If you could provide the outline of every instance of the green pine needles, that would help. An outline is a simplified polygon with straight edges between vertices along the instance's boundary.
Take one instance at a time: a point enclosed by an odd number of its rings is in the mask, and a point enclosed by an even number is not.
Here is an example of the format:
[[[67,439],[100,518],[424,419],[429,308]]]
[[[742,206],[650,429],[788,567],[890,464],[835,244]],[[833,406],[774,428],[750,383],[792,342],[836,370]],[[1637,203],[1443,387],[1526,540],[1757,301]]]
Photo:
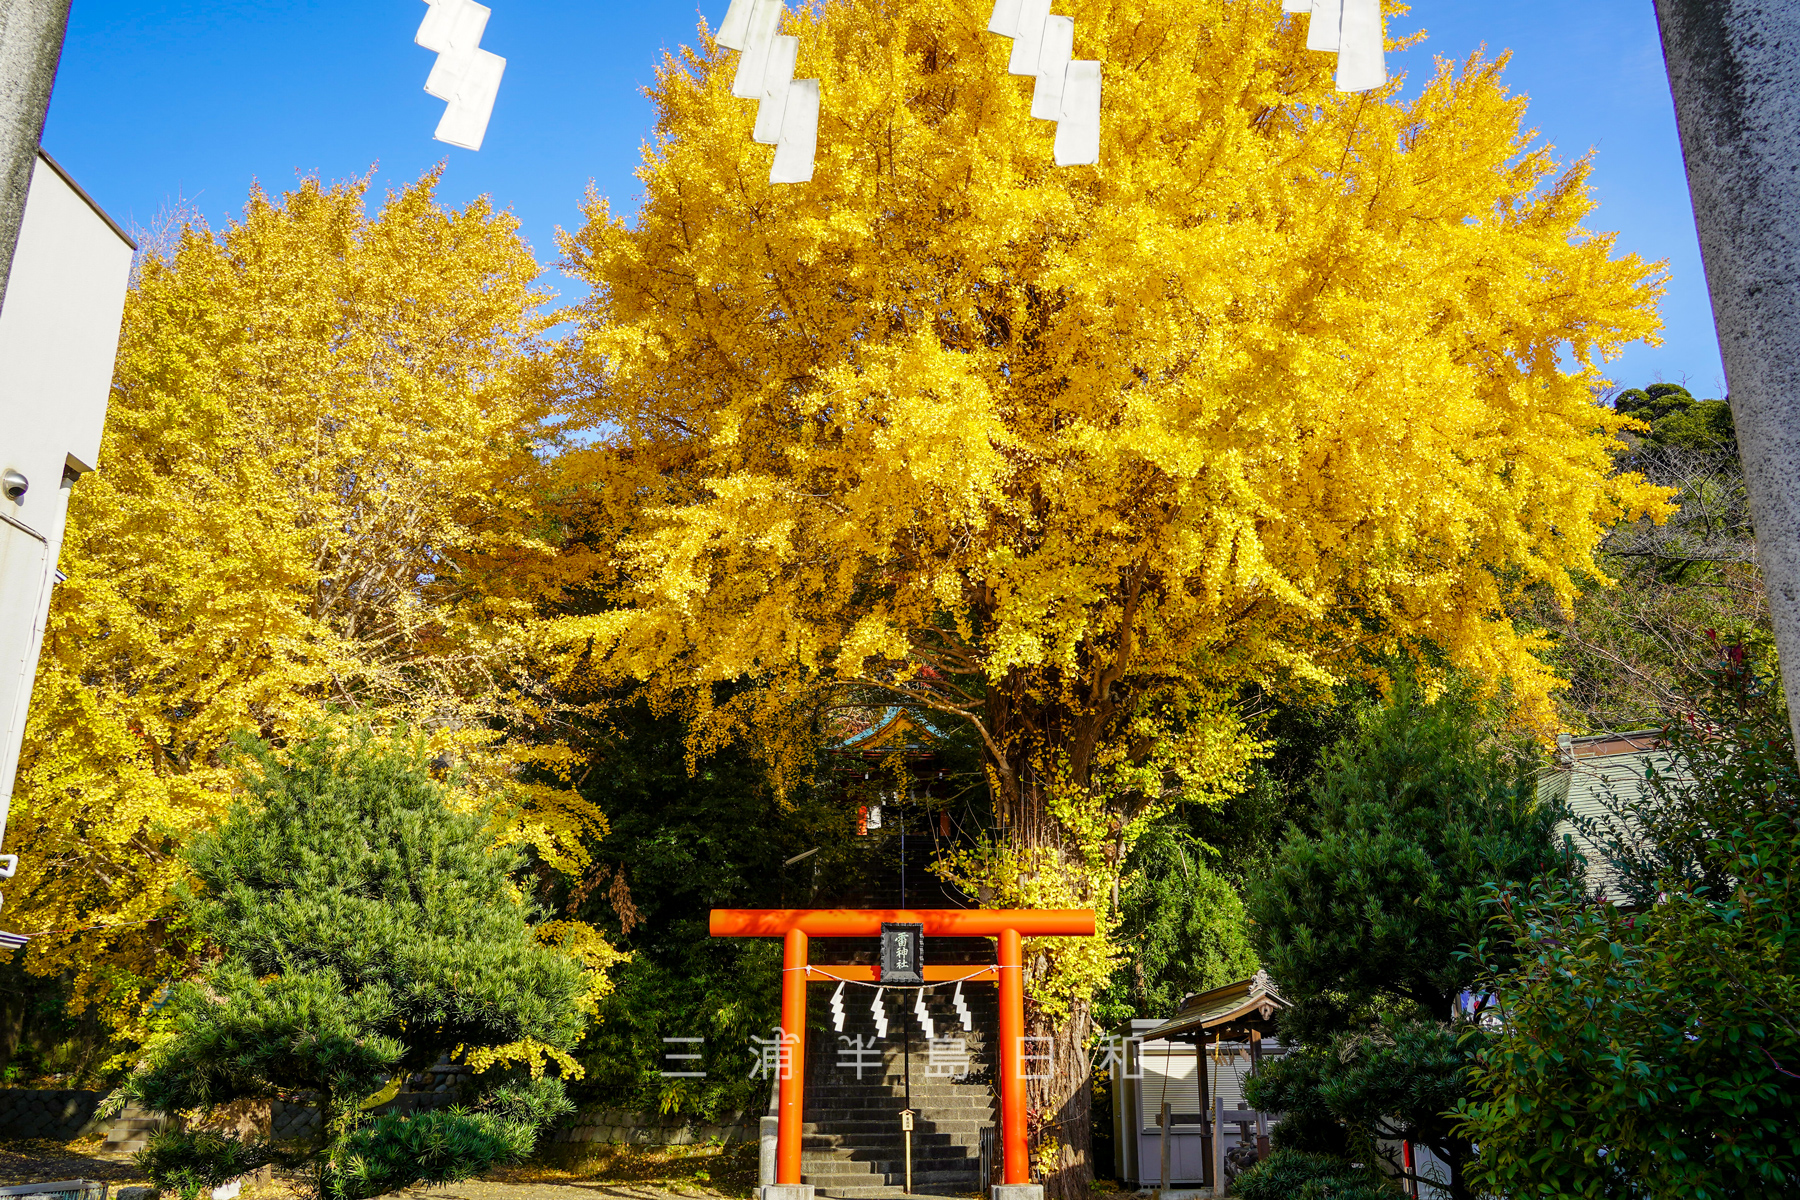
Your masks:
[[[1452,1015],[1461,997],[1477,988],[1483,970],[1465,951],[1489,932],[1488,885],[1519,885],[1574,868],[1557,850],[1553,834],[1558,812],[1537,802],[1530,774],[1506,763],[1492,732],[1498,716],[1460,685],[1429,702],[1403,673],[1389,702],[1366,712],[1357,731],[1326,756],[1315,789],[1314,826],[1289,833],[1265,877],[1253,881],[1246,900],[1263,963],[1294,1007],[1282,1014],[1282,1034],[1291,1051],[1246,1084],[1251,1106],[1289,1114],[1278,1130],[1277,1146],[1372,1162],[1379,1153],[1406,1177],[1396,1149],[1402,1140],[1430,1147],[1450,1168],[1442,1189],[1454,1200],[1473,1200],[1465,1173],[1475,1151],[1452,1110],[1471,1088],[1464,1021]]]
[[[377,1195],[417,1182],[448,1183],[531,1152],[541,1126],[570,1110],[559,1077],[515,1078],[496,1068],[469,1109],[374,1117],[391,1085],[449,1055],[527,1044],[564,1056],[583,1034],[586,975],[579,961],[535,937],[532,912],[511,880],[524,858],[495,844],[483,817],[453,811],[416,747],[317,732],[280,752],[257,742],[240,743],[243,792],[220,827],[195,841],[186,853],[195,881],[181,896],[188,919],[220,952],[215,963],[172,989],[160,1030],[128,1088],[147,1105],[171,1113],[197,1113],[237,1099],[319,1094],[327,1111],[328,1133],[318,1158],[320,1195],[346,1200]]]

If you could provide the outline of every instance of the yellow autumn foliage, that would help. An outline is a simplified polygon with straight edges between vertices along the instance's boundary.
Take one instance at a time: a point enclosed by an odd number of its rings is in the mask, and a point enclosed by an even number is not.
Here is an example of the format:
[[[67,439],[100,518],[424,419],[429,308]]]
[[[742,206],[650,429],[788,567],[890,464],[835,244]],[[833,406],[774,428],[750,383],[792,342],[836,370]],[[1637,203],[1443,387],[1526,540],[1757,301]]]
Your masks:
[[[784,20],[800,45],[797,76],[822,80],[819,155],[811,184],[769,185],[770,148],[750,140],[756,104],[730,95],[738,56],[710,43],[669,56],[651,90],[659,125],[641,171],[646,197],[631,223],[591,196],[585,225],[563,242],[569,270],[593,289],[564,359],[601,441],[564,466],[601,503],[618,538],[613,611],[560,625],[570,666],[689,706],[697,745],[789,728],[824,693],[886,694],[969,722],[983,743],[1019,897],[1035,892],[1026,876],[1062,868],[1102,910],[1097,852],[1116,870],[1137,819],[1176,796],[1229,792],[1245,761],[1215,738],[1239,687],[1309,688],[1408,653],[1509,688],[1527,720],[1549,728],[1556,679],[1507,611],[1530,588],[1569,598],[1609,524],[1663,509],[1663,492],[1613,472],[1609,449],[1621,421],[1593,400],[1607,356],[1656,332],[1660,271],[1589,230],[1588,160],[1562,165],[1531,133],[1496,61],[1443,62],[1411,97],[1337,94],[1332,56],[1305,51],[1305,18],[1284,17],[1278,0],[1057,0],[1075,26],[1075,55],[1104,64],[1100,166],[1054,167],[1052,124],[1029,117],[1033,81],[1006,73],[1012,42],[984,32],[991,0],[814,0]]]
[[[366,212],[367,181],[326,188],[311,180],[277,200],[255,192],[241,219],[216,234],[192,228],[164,255],[147,258],[129,298],[99,472],[77,485],[14,801],[11,833],[26,853],[7,895],[8,928],[34,934],[24,962],[36,974],[73,973],[77,1003],[98,1001],[113,1024],[130,1024],[145,990],[182,964],[182,935],[167,924],[180,842],[224,811],[231,782],[219,754],[236,730],[278,739],[318,721],[414,731],[439,758],[463,803],[500,801],[498,838],[532,846],[542,862],[571,873],[587,863],[581,839],[604,831],[603,818],[568,789],[534,783],[567,766],[552,740],[505,736],[536,731],[549,709],[527,659],[538,607],[580,563],[559,556],[538,498],[546,477],[541,452],[556,430],[542,378],[540,270],[510,217],[479,201],[456,213],[435,203],[436,174],[390,194],[376,217]],[[596,970],[611,960],[595,938],[564,928]]]

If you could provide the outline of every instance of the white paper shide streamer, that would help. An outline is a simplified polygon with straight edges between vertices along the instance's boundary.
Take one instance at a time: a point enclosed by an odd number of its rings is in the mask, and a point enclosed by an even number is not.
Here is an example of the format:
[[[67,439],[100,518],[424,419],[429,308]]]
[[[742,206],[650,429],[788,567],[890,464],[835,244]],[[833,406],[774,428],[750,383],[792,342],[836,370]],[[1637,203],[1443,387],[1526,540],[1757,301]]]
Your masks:
[[[888,1023],[887,1014],[882,1003],[882,997],[885,989],[877,988],[872,1005],[871,1013],[879,1039],[885,1040],[888,1035]]]
[[[935,1040],[936,1035],[934,1022],[925,1004],[925,991],[922,987],[915,993],[914,1013],[925,1036],[928,1040]]]
[[[798,38],[778,33],[785,10],[784,0],[732,0],[716,37],[718,45],[741,52],[731,90],[735,96],[759,101],[753,140],[776,147],[771,183],[803,183],[812,180],[815,165],[820,102],[819,80],[794,80],[799,46]]]
[[[426,0],[429,9],[415,37],[416,44],[439,54],[425,85],[425,92],[448,103],[437,129],[435,139],[473,151],[482,145],[504,71],[506,59],[479,47],[491,10],[473,0]]]
[[[968,1031],[973,1031],[972,1014],[964,1000],[961,980],[956,986],[953,996],[953,1007],[959,1017],[963,1030]]]
[[[1074,19],[1050,13],[1052,0],[996,0],[987,31],[1013,39],[1009,73],[1035,77],[1031,116],[1057,122],[1053,156],[1058,166],[1097,165],[1099,158],[1101,81],[1101,64],[1095,60],[1073,60]]]
[[[1284,0],[1283,12],[1310,14],[1306,49],[1338,54],[1336,88],[1346,92],[1364,92],[1382,87],[1389,81],[1385,65],[1384,25],[1380,0]]]
[[[832,1014],[834,1031],[839,1033],[843,1032],[846,1016],[843,1004],[843,997],[847,984],[841,981],[830,999],[830,1009]]]

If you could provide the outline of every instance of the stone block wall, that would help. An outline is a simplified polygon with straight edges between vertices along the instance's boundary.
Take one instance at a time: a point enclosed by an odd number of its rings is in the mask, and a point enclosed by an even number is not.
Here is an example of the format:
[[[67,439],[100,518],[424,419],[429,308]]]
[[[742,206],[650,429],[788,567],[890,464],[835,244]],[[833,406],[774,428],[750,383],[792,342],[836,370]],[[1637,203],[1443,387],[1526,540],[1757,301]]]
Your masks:
[[[554,1132],[548,1140],[560,1143],[609,1143],[651,1145],[693,1145],[714,1142],[740,1142],[757,1140],[760,1114],[732,1113],[713,1123],[696,1123],[688,1118],[610,1109],[599,1109],[576,1114],[570,1126]]]
[[[71,1140],[89,1129],[102,1096],[99,1092],[74,1090],[0,1089],[0,1139],[47,1138],[59,1141]]]
[[[450,1107],[460,1102],[472,1078],[464,1067],[442,1061],[408,1078],[401,1092],[375,1110],[377,1114],[397,1113],[404,1115]],[[269,1121],[269,1134],[275,1141],[310,1141],[321,1137],[324,1127],[324,1111],[316,1097],[301,1094],[295,1101],[273,1101]]]

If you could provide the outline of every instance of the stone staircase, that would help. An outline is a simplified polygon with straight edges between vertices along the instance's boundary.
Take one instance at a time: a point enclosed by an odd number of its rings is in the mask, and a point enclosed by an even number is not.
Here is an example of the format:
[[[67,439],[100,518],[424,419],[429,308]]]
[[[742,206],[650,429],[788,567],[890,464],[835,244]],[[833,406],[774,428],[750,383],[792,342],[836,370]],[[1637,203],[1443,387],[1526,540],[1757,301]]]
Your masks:
[[[964,1041],[968,1057],[940,1052],[935,1068],[914,1012],[912,991],[889,991],[883,996],[889,1023],[888,1037],[877,1044],[870,1007],[875,992],[862,986],[845,989],[845,1037],[862,1039],[864,1068],[858,1080],[855,1054],[830,1027],[812,1032],[808,1044],[802,1178],[823,1196],[857,1200],[906,1196],[904,1150],[899,1114],[907,1106],[904,1035],[911,1035],[911,1106],[915,1114],[913,1137],[913,1194],[954,1195],[985,1192],[979,1169],[982,1130],[992,1127],[995,1117],[990,1051],[997,1022],[997,997],[993,984],[965,984],[964,1000],[972,1015],[974,1031],[965,1032],[952,1006],[953,985],[937,985],[925,1000],[940,1040]]]
[[[169,1120],[163,1114],[144,1109],[136,1101],[126,1105],[121,1114],[109,1127],[101,1149],[103,1153],[134,1153],[143,1149],[151,1134],[162,1128]]]

